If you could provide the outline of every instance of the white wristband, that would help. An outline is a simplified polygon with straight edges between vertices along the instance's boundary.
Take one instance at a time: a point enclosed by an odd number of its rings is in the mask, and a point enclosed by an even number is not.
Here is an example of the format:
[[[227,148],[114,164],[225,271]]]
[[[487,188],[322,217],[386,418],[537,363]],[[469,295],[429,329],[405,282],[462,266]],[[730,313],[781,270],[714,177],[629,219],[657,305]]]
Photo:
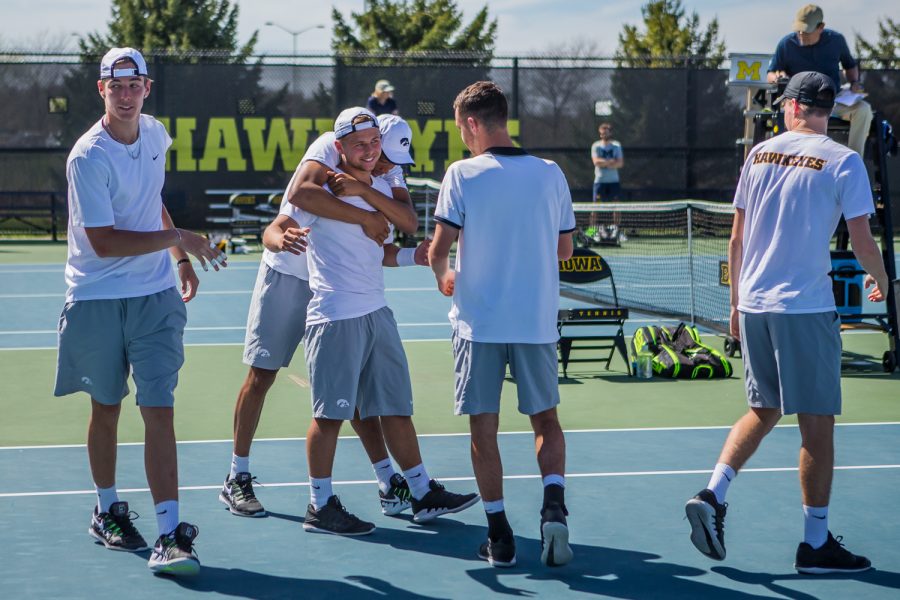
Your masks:
[[[415,261],[415,256],[416,248],[401,248],[398,252],[397,256],[397,260],[398,266],[402,267],[407,266],[413,266],[417,263]]]

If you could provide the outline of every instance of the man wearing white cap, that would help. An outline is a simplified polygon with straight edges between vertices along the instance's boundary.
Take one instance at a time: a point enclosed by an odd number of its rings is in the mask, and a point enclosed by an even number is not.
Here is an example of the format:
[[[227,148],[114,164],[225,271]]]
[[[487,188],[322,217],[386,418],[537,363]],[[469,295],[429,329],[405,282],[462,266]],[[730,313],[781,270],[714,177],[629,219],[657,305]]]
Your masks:
[[[387,255],[391,245],[374,245],[359,227],[305,210],[295,211],[299,226],[309,226],[308,266],[313,297],[308,306],[304,344],[311,387],[313,418],[306,436],[311,498],[304,525],[304,530],[345,535],[366,535],[376,528],[348,512],[332,492],[331,476],[337,439],[342,421],[354,418],[380,417],[384,435],[409,485],[414,521],[423,522],[468,508],[478,501],[477,494],[454,494],[429,477],[423,465],[412,419],[413,400],[407,361],[394,319],[384,297],[383,264],[396,264],[397,257]],[[335,171],[348,176],[341,184],[365,183],[375,188],[386,198],[387,183],[371,176],[382,153],[381,137],[376,120],[368,110],[357,107],[342,111],[335,123],[335,146],[342,156]],[[376,211],[365,196],[341,196],[340,201],[366,211]],[[307,184],[302,184],[297,202],[302,206],[309,204],[303,197]]]
[[[798,10],[793,25],[794,31],[780,40],[768,67],[767,79],[771,84],[783,77],[790,77],[800,72],[813,71],[825,74],[832,80],[836,88],[840,89],[839,63],[842,67],[851,92],[862,93],[858,63],[851,54],[845,38],[838,32],[825,28],[823,11],[818,5],[808,4]],[[850,122],[848,146],[863,156],[866,141],[873,117],[871,106],[865,100],[859,99],[849,105],[843,104],[839,95],[833,110],[833,115]]]
[[[90,394],[92,411],[88,431],[87,450],[98,499],[88,531],[98,542],[113,550],[136,552],[147,549],[147,543],[134,526],[127,502],[119,500],[115,483],[117,425],[123,398],[129,393],[127,379],[130,372],[136,385],[136,400],[145,424],[145,470],[156,510],[159,536],[150,556],[149,567],[157,573],[194,574],[200,567],[192,546],[198,528],[179,520],[176,446],[173,423],[174,390],[184,358],[182,337],[186,319],[184,304],[195,296],[199,282],[187,254],[195,255],[204,269],[225,267],[225,257],[202,236],[176,228],[160,198],[165,176],[166,152],[172,141],[161,123],[140,111],[152,85],[141,53],[131,48],[113,48],[103,57],[97,87],[105,105],[105,115],[78,140],[68,158],[66,168],[69,191],[68,257],[65,272],[68,289],[59,325],[59,341],[55,396],[82,391]],[[169,255],[176,260],[181,292],[177,289]]]
[[[368,99],[367,104],[367,108],[377,116],[386,115],[398,115],[398,110],[397,103],[393,97],[393,93],[395,89],[388,80],[382,79],[376,82],[374,90]]]
[[[264,233],[265,251],[251,302],[243,361],[251,367],[240,391],[235,409],[234,448],[231,469],[219,497],[234,515],[261,518],[267,514],[256,496],[250,471],[249,452],[266,395],[281,368],[289,365],[305,331],[306,307],[312,296],[305,252],[308,229],[300,227],[292,216],[296,210],[289,200],[293,186],[309,179],[324,184],[340,161],[333,132],[326,132],[313,142],[302,159],[288,185],[278,216]],[[384,116],[379,124],[383,142],[383,153],[373,174],[384,179],[391,188],[392,198],[374,198],[375,203],[382,201],[396,205],[398,222],[407,233],[415,233],[417,224],[406,187],[401,166],[413,162],[408,150],[412,134],[408,125],[400,117]],[[387,452],[378,419],[353,419],[351,423],[358,434],[371,461],[379,484],[379,498],[384,514],[396,515],[410,507],[409,489],[402,475],[395,473]],[[400,266],[427,264],[427,245],[415,249],[399,249],[390,243],[385,248]],[[324,202],[332,201],[338,210],[345,210],[351,223],[355,214],[350,209],[372,215],[339,200],[319,187],[325,198]],[[384,218],[377,212],[375,229],[388,227]]]

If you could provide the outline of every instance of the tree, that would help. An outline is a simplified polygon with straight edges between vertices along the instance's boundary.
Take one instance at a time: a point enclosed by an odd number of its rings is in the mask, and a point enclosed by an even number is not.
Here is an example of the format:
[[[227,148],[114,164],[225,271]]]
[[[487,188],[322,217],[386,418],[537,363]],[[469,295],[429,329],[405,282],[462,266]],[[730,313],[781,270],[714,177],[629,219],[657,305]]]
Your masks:
[[[715,68],[721,65],[725,57],[725,43],[719,39],[719,27],[717,19],[713,18],[704,30],[701,26],[699,17],[695,11],[688,18],[680,0],[652,0],[641,7],[645,30],[640,32],[637,26],[626,24],[618,37],[619,45],[615,55],[619,66],[647,66],[651,67],[672,66],[672,58],[689,59],[694,66]]]
[[[624,186],[637,190],[656,190],[656,198],[676,198],[685,193],[697,197],[733,186],[732,151],[720,152],[731,147],[740,134],[742,123],[739,104],[724,84],[725,78],[719,68],[725,57],[725,43],[719,39],[718,20],[713,19],[704,30],[696,13],[687,16],[680,0],[651,0],[641,8],[644,31],[633,25],[625,25],[619,36],[619,44],[615,57],[618,66],[611,78],[613,109],[610,119],[630,158],[626,162]]]
[[[220,57],[227,57],[230,62],[242,63],[252,54],[259,32],[254,32],[247,43],[240,47],[237,37],[238,5],[227,0],[112,0],[111,19],[106,33],[92,32],[78,42],[83,55],[101,55],[109,48],[115,46],[128,46],[137,48],[145,52],[166,52],[177,54],[195,50],[214,51]]]
[[[893,69],[900,67],[900,26],[900,20],[896,21],[886,16],[879,24],[878,39],[871,43],[858,34],[855,45],[857,57],[872,68]]]
[[[473,52],[481,54],[489,61],[494,49],[497,20],[489,20],[487,4],[483,7],[468,25],[463,26],[463,16],[454,0],[369,0],[366,12],[350,14],[355,27],[351,26],[337,9],[333,9],[332,17],[334,22],[332,49],[339,54],[396,52],[411,53],[438,51]]]

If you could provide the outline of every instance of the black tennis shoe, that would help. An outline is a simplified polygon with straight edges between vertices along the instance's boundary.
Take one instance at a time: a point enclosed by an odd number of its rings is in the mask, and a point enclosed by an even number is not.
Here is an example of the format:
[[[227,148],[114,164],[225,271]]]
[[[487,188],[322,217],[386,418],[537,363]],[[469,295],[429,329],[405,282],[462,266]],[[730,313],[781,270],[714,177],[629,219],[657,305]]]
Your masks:
[[[569,544],[569,533],[566,518],[568,514],[565,506],[555,502],[549,502],[541,511],[541,541],[542,547],[541,562],[547,566],[563,566],[572,560],[573,553]]]
[[[348,511],[341,503],[337,495],[332,495],[324,506],[317,510],[309,503],[303,527],[305,531],[346,536],[359,536],[371,534],[376,528],[374,524],[360,519]]]
[[[865,557],[856,555],[845,549],[842,543],[842,536],[833,537],[829,530],[827,540],[824,545],[817,549],[813,549],[810,545],[804,542],[800,543],[798,547],[794,567],[800,573],[808,574],[853,573],[865,571],[872,567],[871,562]]]
[[[430,490],[422,499],[418,500],[414,497],[410,498],[414,522],[426,522],[445,514],[456,513],[466,509],[478,502],[480,496],[476,493],[458,494],[447,491],[444,486],[436,480],[432,479],[429,483]]]
[[[687,502],[685,506],[686,515],[692,528],[690,538],[695,547],[703,554],[715,560],[723,560],[726,555],[724,540],[724,520],[726,515],[727,503],[719,504],[713,492],[708,489],[704,489]]]
[[[511,533],[508,537],[504,537],[493,540],[489,539],[480,545],[478,552],[479,559],[487,560],[491,566],[501,568],[508,568],[516,565],[516,557],[515,542]]]
[[[133,525],[133,521],[139,517],[136,513],[129,511],[128,502],[120,501],[111,504],[108,512],[98,513],[98,509],[95,505],[88,533],[107,548],[116,551],[139,552],[149,548],[145,540]]]
[[[161,574],[181,576],[186,575],[195,575],[199,572],[200,564],[192,543],[200,531],[196,526],[183,522],[171,533],[159,537],[153,549],[147,566],[156,574]]]
[[[253,487],[254,478],[247,472],[239,473],[233,478],[227,477],[218,499],[224,503],[233,515],[248,517],[265,517],[267,513],[256,497]]]

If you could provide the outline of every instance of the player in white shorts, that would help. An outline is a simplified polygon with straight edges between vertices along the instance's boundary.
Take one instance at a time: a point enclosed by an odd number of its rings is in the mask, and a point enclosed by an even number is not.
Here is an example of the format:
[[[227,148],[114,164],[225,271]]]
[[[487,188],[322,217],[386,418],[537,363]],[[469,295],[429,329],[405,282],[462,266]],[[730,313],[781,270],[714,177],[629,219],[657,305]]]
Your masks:
[[[308,229],[299,227],[291,216],[293,207],[288,200],[290,190],[297,182],[326,177],[340,162],[340,155],[334,145],[334,134],[328,131],[314,141],[305,154],[290,181],[278,216],[265,230],[263,240],[266,247],[254,290],[249,313],[243,361],[251,367],[239,394],[235,408],[234,444],[231,469],[218,497],[234,515],[261,518],[267,514],[255,494],[249,462],[249,453],[266,395],[281,368],[289,365],[305,331],[306,307],[312,295],[305,251]],[[372,463],[379,484],[379,498],[384,514],[395,515],[410,507],[409,489],[402,475],[395,472],[387,452],[378,419],[352,419],[352,423]],[[391,188],[392,202],[412,210],[401,166],[413,163],[408,151],[412,134],[408,124],[398,116],[382,118],[379,125],[383,138],[383,151],[375,171]],[[416,249],[399,249],[392,245],[401,266],[427,263],[427,244]],[[408,233],[414,233],[417,221],[400,220]],[[332,197],[334,201],[349,208],[353,207]]]
[[[147,564],[155,573],[195,574],[200,566],[193,548],[197,527],[179,520],[177,453],[173,421],[174,392],[184,359],[183,334],[186,318],[185,304],[195,296],[199,282],[187,253],[197,256],[203,268],[225,266],[225,257],[202,236],[176,228],[162,202],[166,153],[172,141],[161,122],[140,112],[152,85],[142,54],[132,48],[113,48],[102,59],[97,87],[105,105],[105,115],[78,139],[65,164],[69,190],[68,255],[65,272],[68,289],[59,325],[59,347],[55,396],[85,391],[92,398],[87,447],[97,499],[88,533],[110,550],[140,552],[149,546],[135,527],[128,503],[119,499],[116,484],[117,430],[122,401],[129,392],[127,381],[130,374],[136,386],[136,398],[145,426],[145,470],[156,512],[159,534]],[[181,294],[176,287],[170,256],[176,260]]]
[[[414,521],[421,522],[466,508],[477,502],[477,494],[460,495],[449,492],[438,482],[429,478],[422,461],[412,420],[412,392],[406,358],[393,316],[384,298],[383,264],[395,264],[397,251],[393,244],[377,245],[357,226],[316,213],[323,212],[316,196],[330,185],[303,183],[289,199],[300,208],[298,226],[310,226],[308,260],[314,297],[309,304],[304,344],[312,393],[313,419],[306,437],[311,499],[304,525],[305,530],[343,535],[364,535],[372,532],[375,526],[350,514],[332,492],[331,476],[338,433],[344,419],[379,417],[385,437],[409,485]],[[371,176],[383,148],[375,116],[365,109],[356,107],[343,111],[335,123],[336,146],[342,158],[331,180],[347,192],[365,185],[373,187],[380,197],[370,200],[373,195],[368,189],[359,189],[360,196],[341,196],[339,201],[372,213],[382,197],[387,197],[387,183]]]

